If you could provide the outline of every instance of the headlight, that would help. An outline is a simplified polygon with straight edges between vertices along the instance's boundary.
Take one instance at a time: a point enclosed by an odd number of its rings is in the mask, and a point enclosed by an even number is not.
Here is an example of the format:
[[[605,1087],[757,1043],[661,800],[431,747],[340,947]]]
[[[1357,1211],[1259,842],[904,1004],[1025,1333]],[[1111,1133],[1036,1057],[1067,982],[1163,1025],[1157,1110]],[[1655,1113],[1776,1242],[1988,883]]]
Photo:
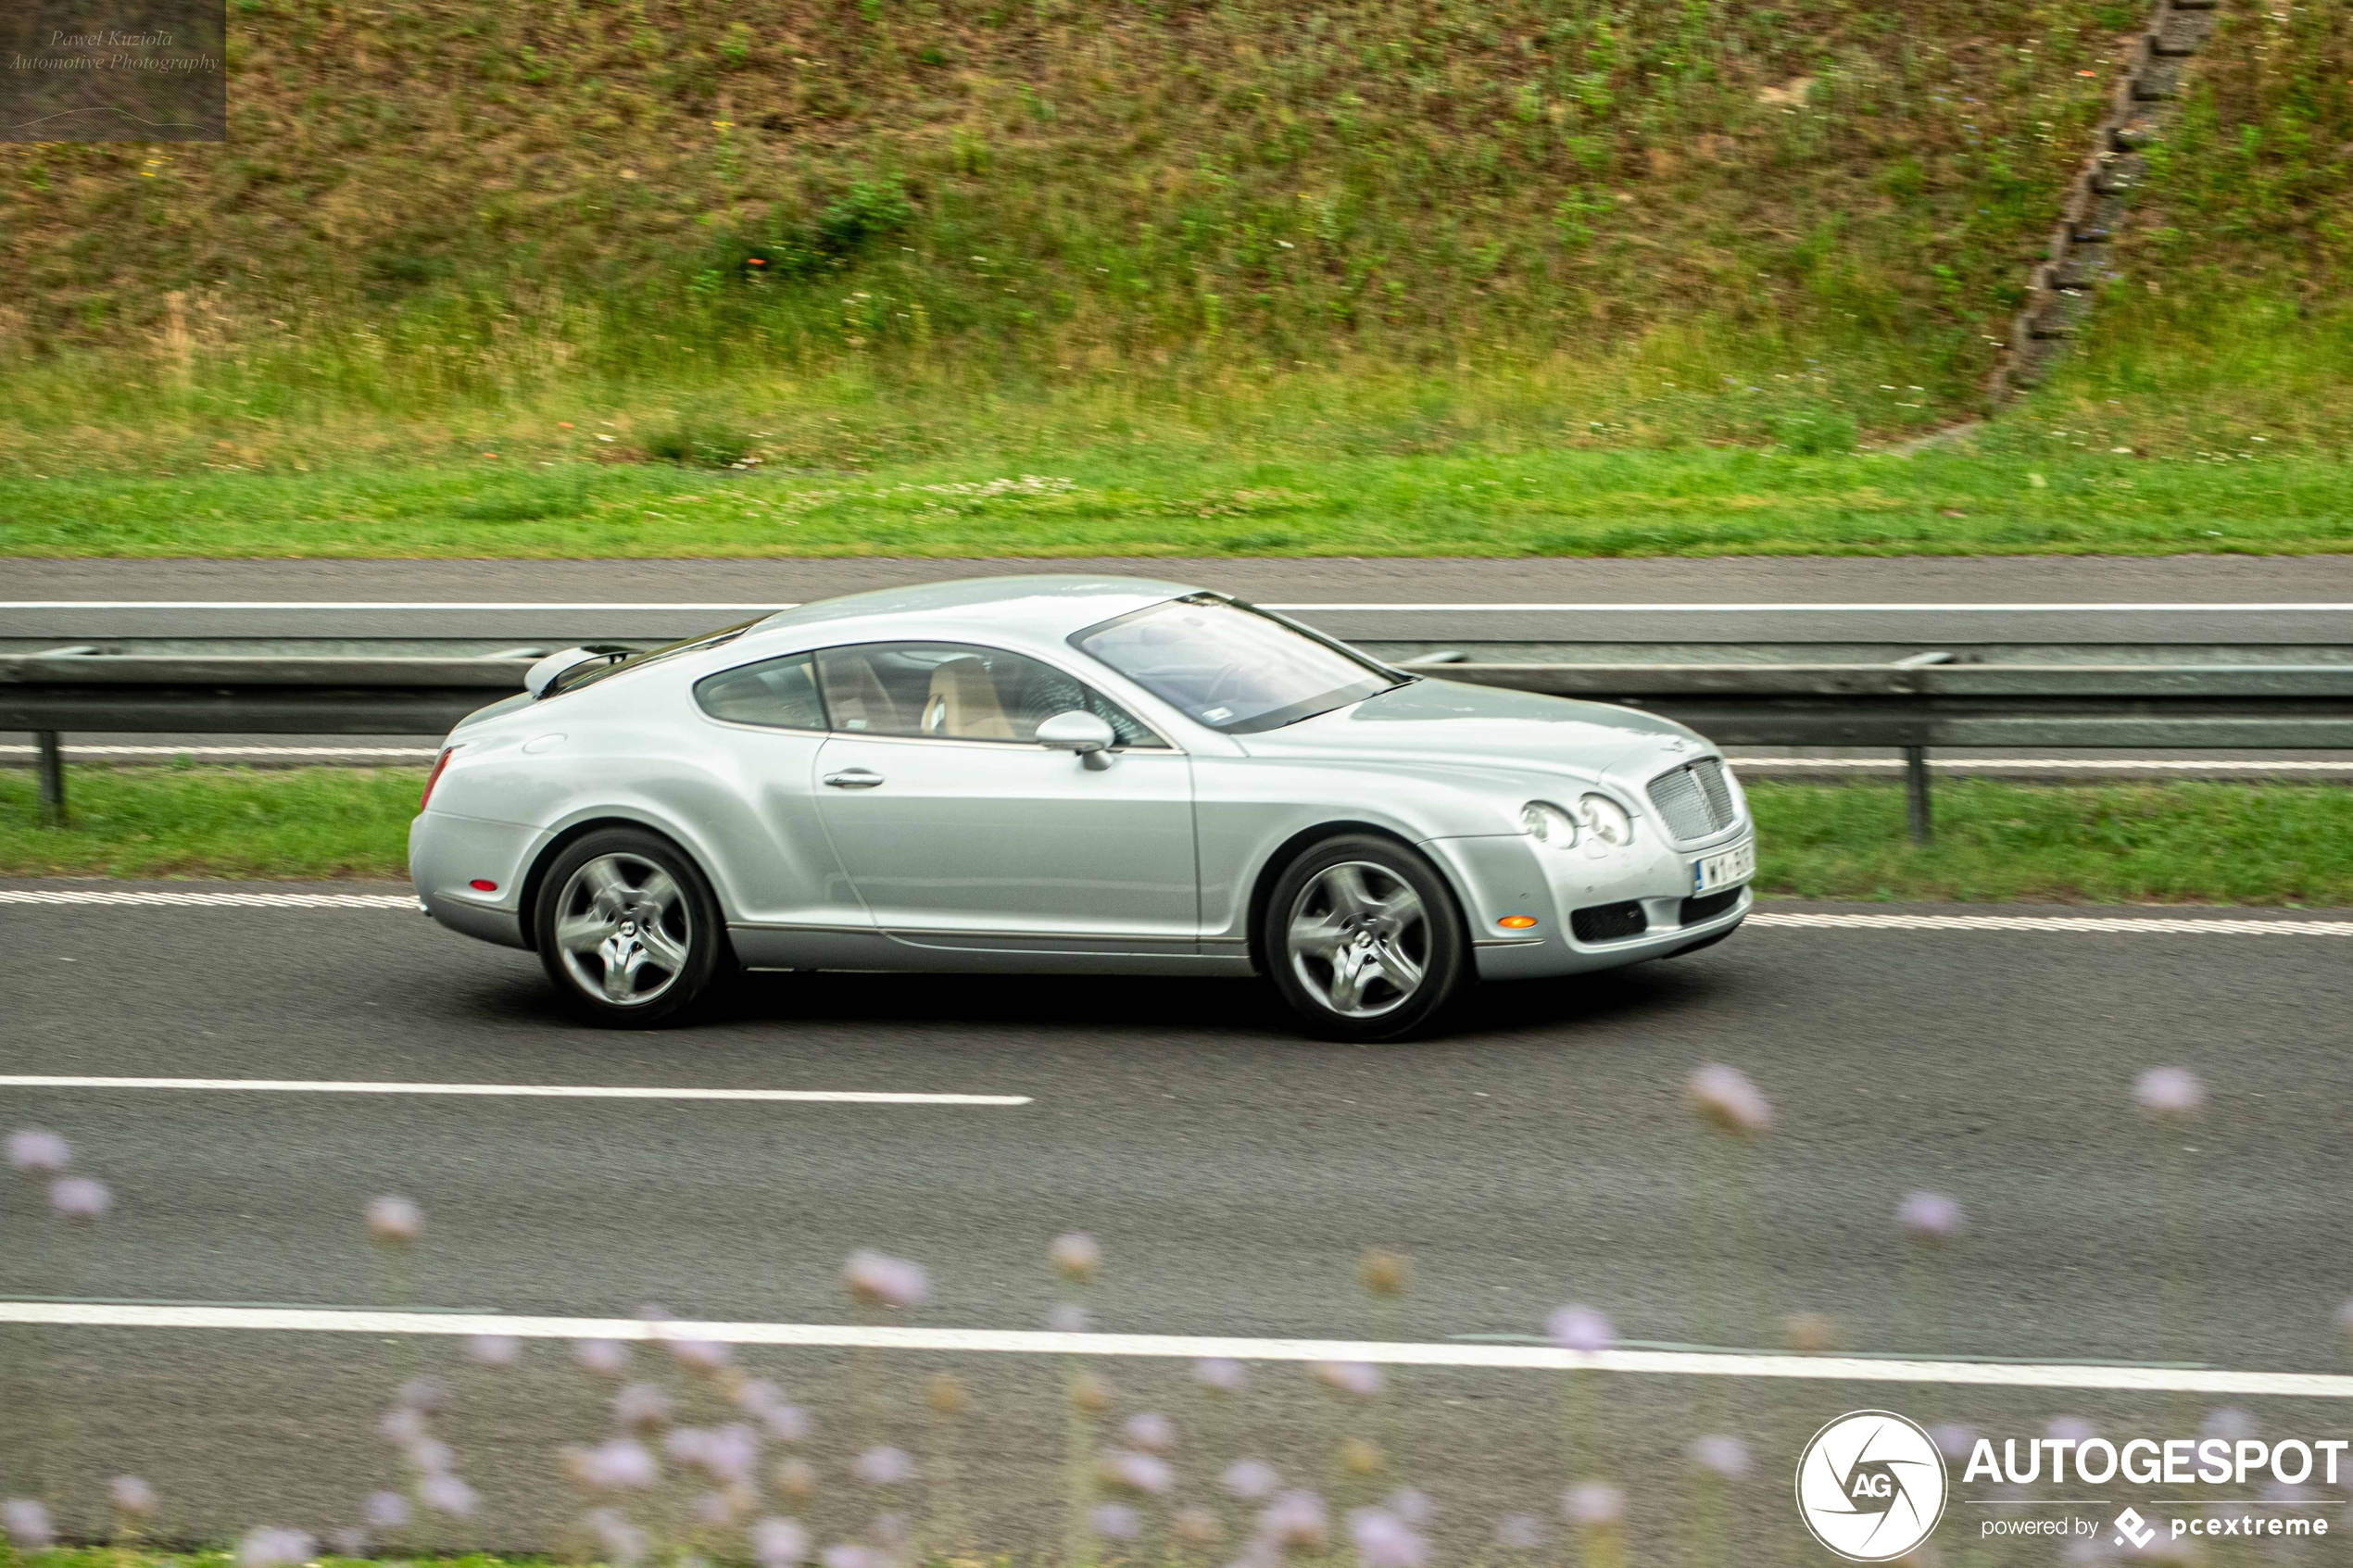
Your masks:
[[[1532,801],[1523,807],[1520,819],[1525,831],[1533,837],[1555,848],[1568,848],[1578,842],[1579,830],[1576,820],[1561,808],[1549,802]]]
[[[1579,798],[1578,814],[1585,829],[1604,844],[1621,846],[1630,843],[1633,834],[1633,823],[1625,809],[1609,797],[1597,794],[1588,794]]]

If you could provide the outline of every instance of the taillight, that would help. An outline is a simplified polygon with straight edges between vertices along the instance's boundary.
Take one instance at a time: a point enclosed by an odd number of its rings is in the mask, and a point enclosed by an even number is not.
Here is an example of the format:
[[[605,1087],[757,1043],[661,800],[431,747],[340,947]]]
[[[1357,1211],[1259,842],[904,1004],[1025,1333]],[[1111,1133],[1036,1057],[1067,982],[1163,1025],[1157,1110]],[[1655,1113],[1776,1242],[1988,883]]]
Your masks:
[[[425,810],[434,789],[457,746],[447,746],[440,752],[425,784],[418,809],[421,814]]]

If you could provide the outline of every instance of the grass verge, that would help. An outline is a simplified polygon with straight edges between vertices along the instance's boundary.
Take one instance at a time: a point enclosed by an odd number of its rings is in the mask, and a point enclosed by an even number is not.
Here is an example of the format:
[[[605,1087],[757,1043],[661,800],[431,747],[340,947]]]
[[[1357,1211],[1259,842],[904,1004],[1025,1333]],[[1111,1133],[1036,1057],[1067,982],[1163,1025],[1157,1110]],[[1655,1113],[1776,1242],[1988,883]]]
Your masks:
[[[1748,790],[1760,832],[1759,891],[1768,896],[1850,899],[2353,906],[2353,790],[2324,784],[2166,784],[2038,786],[1956,779],[1937,784],[1937,842],[1921,849],[1906,842],[1902,789],[1888,784],[1753,784]],[[310,769],[281,771],[82,767],[69,774],[73,826],[61,832],[39,826],[31,774],[0,775],[0,874],[133,877],[403,878],[407,828],[423,775],[415,770]]]

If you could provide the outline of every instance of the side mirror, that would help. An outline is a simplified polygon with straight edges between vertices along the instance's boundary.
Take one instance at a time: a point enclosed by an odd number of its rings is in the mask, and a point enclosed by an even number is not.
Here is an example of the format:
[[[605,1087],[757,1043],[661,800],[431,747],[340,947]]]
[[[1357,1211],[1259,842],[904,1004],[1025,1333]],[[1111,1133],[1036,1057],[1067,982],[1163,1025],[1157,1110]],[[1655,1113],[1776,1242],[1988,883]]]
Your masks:
[[[1091,712],[1074,709],[1054,715],[1038,723],[1036,733],[1037,743],[1049,748],[1076,752],[1088,770],[1100,771],[1110,766],[1107,752],[1117,737],[1109,721]]]

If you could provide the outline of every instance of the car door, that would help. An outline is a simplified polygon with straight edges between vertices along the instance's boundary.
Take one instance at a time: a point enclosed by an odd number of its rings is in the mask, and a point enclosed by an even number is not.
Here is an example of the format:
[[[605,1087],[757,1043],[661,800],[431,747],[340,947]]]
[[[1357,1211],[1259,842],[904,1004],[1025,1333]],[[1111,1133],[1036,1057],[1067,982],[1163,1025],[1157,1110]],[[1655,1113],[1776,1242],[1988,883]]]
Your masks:
[[[821,649],[815,658],[832,729],[817,759],[818,808],[837,858],[877,923],[900,942],[925,947],[995,951],[1192,953],[1200,924],[1189,759],[1139,721],[1064,671],[1027,656],[974,645],[907,642]],[[1117,740],[1100,770],[1034,740],[1039,721],[1077,708],[1110,721]]]

